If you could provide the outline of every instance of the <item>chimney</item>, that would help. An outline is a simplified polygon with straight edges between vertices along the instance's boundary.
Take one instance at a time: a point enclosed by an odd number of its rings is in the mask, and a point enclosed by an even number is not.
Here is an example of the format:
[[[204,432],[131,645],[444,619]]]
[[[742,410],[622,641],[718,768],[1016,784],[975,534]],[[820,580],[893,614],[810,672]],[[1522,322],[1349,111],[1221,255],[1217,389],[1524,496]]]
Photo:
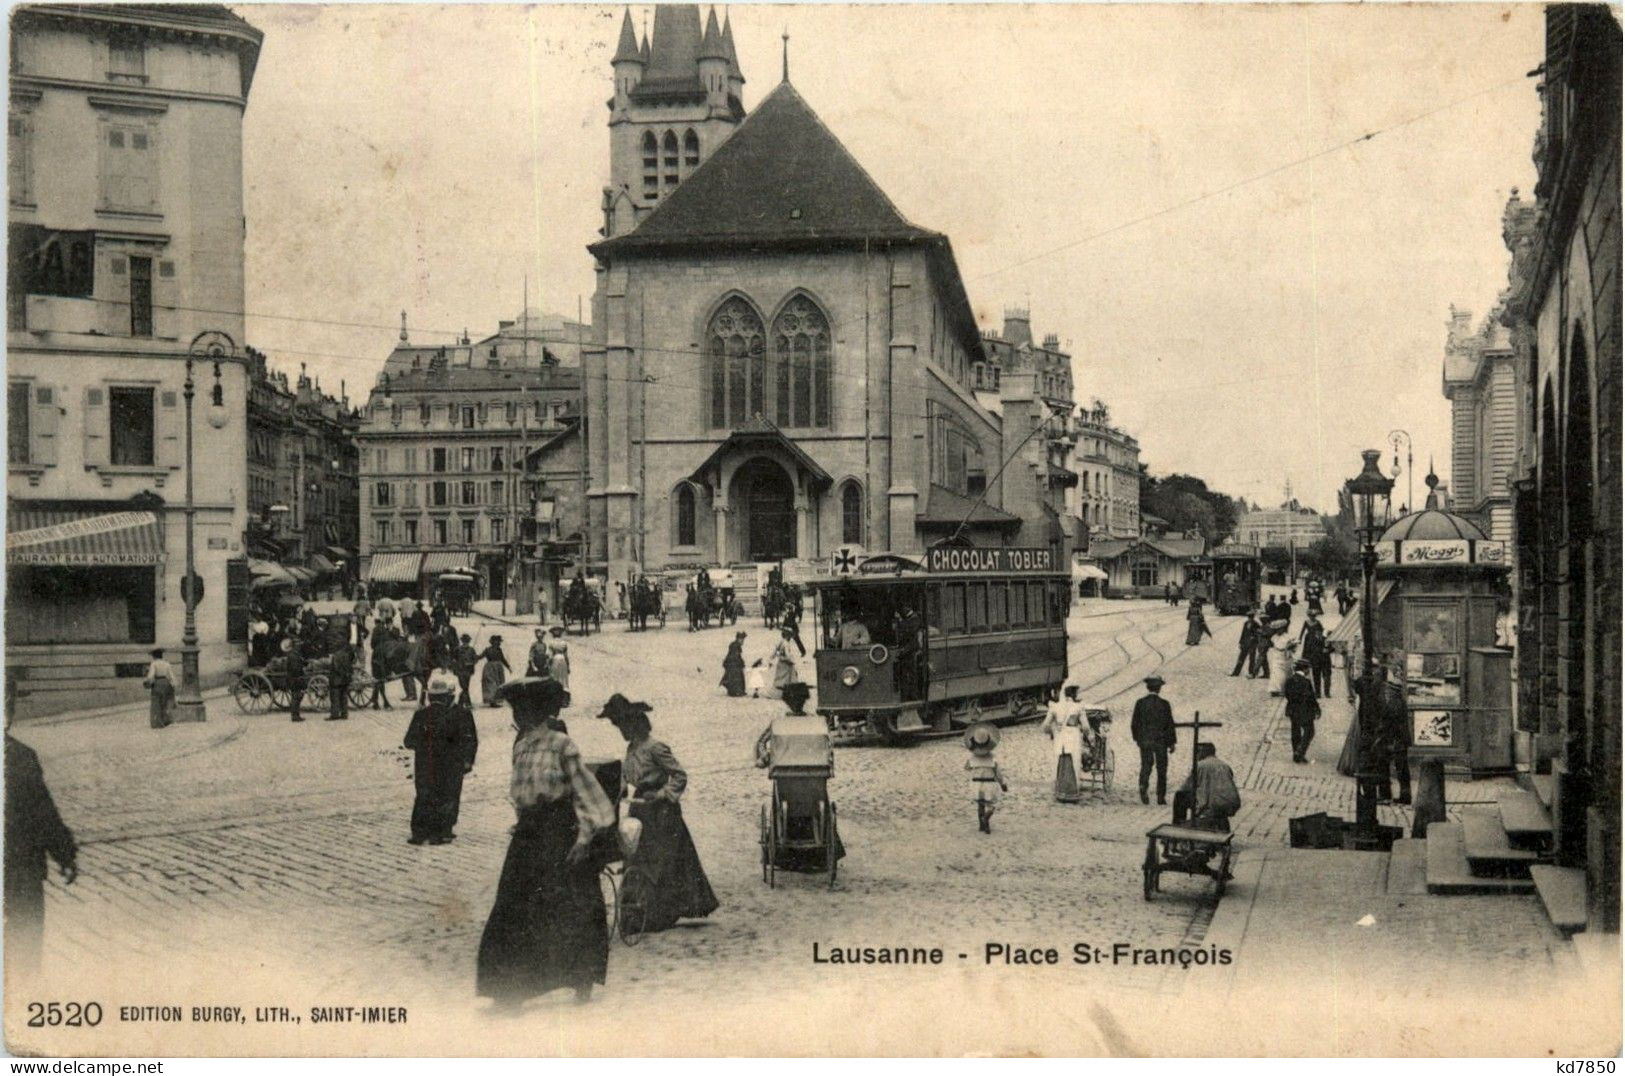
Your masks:
[[[1049,333],[1043,339],[1043,349],[1053,352],[1060,352],[1060,345],[1058,335],[1054,333]]]

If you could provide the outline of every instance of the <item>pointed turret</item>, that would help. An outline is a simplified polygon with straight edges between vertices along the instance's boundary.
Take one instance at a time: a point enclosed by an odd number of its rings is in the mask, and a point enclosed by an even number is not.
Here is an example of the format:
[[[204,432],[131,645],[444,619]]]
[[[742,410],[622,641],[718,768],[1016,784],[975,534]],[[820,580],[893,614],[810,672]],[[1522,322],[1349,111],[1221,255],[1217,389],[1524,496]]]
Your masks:
[[[728,97],[728,61],[714,6],[709,13],[698,54],[698,72],[700,80],[706,91],[708,103],[715,112],[726,112]]]
[[[624,13],[617,50],[612,60],[612,65],[627,61],[640,63],[644,62],[644,58],[640,52],[634,27],[629,8]]]
[[[725,10],[722,28],[722,37],[724,49],[729,65],[729,78],[731,89],[735,96],[739,96],[740,90],[745,81],[739,62],[731,27],[731,21]]]
[[[640,57],[646,66],[650,60],[651,51],[648,33],[646,29],[643,35],[641,44],[639,49]]]

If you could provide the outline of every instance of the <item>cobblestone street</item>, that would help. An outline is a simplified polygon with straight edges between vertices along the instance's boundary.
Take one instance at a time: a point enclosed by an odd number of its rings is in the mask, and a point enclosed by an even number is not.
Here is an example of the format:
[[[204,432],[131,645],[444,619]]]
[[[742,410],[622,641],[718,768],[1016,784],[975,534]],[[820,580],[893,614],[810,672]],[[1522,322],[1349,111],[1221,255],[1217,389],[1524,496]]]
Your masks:
[[[150,731],[138,710],[20,726],[18,736],[38,749],[60,808],[83,845],[78,883],[48,887],[47,963],[52,998],[98,999],[111,1016],[120,1006],[215,1003],[243,1008],[245,1022],[218,1027],[220,1049],[321,1054],[359,1030],[311,1024],[311,1005],[407,1005],[411,1018],[368,1039],[381,1051],[578,1053],[657,1049],[663,1020],[683,1012],[690,1049],[738,1052],[769,1040],[792,1052],[1031,1050],[1134,1053],[1176,1048],[1143,1017],[1176,997],[1221,986],[1213,968],[1072,966],[1072,944],[1202,949],[1214,911],[1210,882],[1171,875],[1155,901],[1141,899],[1143,834],[1167,809],[1139,804],[1127,719],[1142,676],[1160,669],[1179,720],[1222,721],[1215,738],[1244,788],[1237,843],[1252,852],[1283,847],[1288,817],[1317,809],[1353,815],[1353,782],[1335,774],[1348,708],[1331,700],[1308,766],[1291,766],[1280,706],[1261,681],[1229,678],[1239,620],[1215,618],[1215,638],[1197,649],[1184,647],[1184,608],[1127,601],[1087,604],[1071,620],[1073,677],[1116,712],[1117,786],[1070,807],[1050,798],[1051,748],[1035,724],[1008,730],[999,755],[1012,787],[988,837],[977,834],[957,740],[838,750],[832,789],[848,854],[833,892],[816,876],[791,875],[771,891],[759,875],[756,818],[768,781],[751,763],[752,744],[780,703],[725,697],[716,683],[727,632],[627,634],[620,623],[572,644],[574,708],[565,714],[588,759],[619,757],[619,736],[591,716],[611,690],[653,702],[656,735],[670,743],[691,775],[683,809],[722,906],[710,919],[612,949],[608,986],[586,1010],[543,1001],[514,1021],[492,1021],[472,992],[474,955],[513,820],[506,798],[510,730],[506,708],[476,710],[483,747],[465,793],[457,842],[440,848],[406,845],[412,794],[408,754],[398,747],[410,709],[357,712],[344,724],[239,714],[228,697],[210,700],[208,723]],[[1529,897],[1494,930],[1443,930],[1435,947],[1490,975],[1539,972],[1551,954],[1527,941],[1541,914]],[[1031,987],[1077,991],[1069,1016],[976,1030],[919,1015]],[[814,946],[941,946],[951,971],[825,967],[812,961]],[[54,1044],[71,1051],[141,1053],[145,1035],[161,1043],[165,1026],[112,1020]],[[983,965],[987,942],[1058,948],[1061,966],[1039,969]],[[502,634],[516,662],[529,628],[468,622],[467,629]],[[301,1025],[252,1022],[253,1006],[289,1006]],[[787,1004],[803,1014],[795,1039],[772,1026]],[[748,624],[747,661],[766,655],[768,632]],[[1169,776],[1190,765],[1187,731]],[[1239,879],[1226,902],[1251,898]],[[1488,794],[1451,786],[1452,800]],[[1324,923],[1303,928],[1308,947]]]

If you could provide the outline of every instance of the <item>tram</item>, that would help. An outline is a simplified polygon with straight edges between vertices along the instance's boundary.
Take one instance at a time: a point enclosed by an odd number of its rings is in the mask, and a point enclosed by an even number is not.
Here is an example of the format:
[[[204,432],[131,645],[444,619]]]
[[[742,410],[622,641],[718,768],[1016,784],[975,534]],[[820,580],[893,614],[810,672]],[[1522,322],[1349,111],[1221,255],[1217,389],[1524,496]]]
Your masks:
[[[1070,606],[1070,576],[1052,550],[1043,548],[933,548],[919,558],[884,553],[861,560],[845,576],[814,582],[818,711],[839,739],[872,733],[889,742],[953,733],[976,722],[1011,723],[1041,715],[1048,690],[1063,683],[1067,669],[1066,619]]]
[[[1221,615],[1240,615],[1259,604],[1262,569],[1259,549],[1250,545],[1231,544],[1220,547],[1212,553],[1213,597],[1215,608]]]
[[[1184,598],[1188,600],[1200,599],[1205,602],[1213,601],[1213,562],[1205,557],[1193,558],[1185,567],[1182,593]]]

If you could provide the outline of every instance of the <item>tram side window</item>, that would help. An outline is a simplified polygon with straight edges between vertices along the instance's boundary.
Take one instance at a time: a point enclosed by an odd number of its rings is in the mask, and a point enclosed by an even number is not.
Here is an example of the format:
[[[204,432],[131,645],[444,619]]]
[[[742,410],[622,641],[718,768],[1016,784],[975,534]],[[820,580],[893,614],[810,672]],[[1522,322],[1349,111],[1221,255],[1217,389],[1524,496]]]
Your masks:
[[[965,610],[965,585],[961,583],[947,584],[941,588],[942,592],[941,627],[945,634],[962,634],[966,631]]]
[[[1028,600],[1030,611],[1030,622],[1037,627],[1046,624],[1046,615],[1045,584],[1038,582],[1027,583]]]
[[[1010,586],[1010,603],[1009,618],[1011,627],[1021,627],[1027,625],[1029,621],[1028,613],[1027,588],[1026,584],[1017,581]]]
[[[1065,620],[1065,611],[1069,604],[1065,586],[1055,586],[1050,588],[1049,621],[1055,625],[1062,625]]]
[[[991,629],[996,630],[1008,629],[1009,623],[1007,612],[1007,585],[1002,582],[989,582],[988,587],[988,622]]]
[[[967,585],[966,624],[968,633],[986,632],[988,626],[987,609],[987,583],[972,583]]]

